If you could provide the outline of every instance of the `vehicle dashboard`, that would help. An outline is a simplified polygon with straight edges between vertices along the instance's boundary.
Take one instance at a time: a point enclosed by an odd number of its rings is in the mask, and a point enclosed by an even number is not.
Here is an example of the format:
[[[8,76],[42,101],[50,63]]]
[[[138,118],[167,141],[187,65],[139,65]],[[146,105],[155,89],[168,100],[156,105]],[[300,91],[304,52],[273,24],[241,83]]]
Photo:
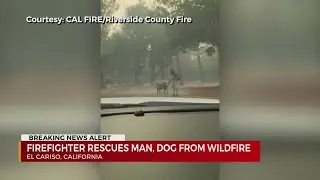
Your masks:
[[[317,143],[307,142],[303,143],[278,141],[280,139],[274,133],[274,136],[265,136],[263,132],[258,133],[256,128],[262,128],[248,123],[243,125],[247,126],[246,131],[236,129],[238,126],[238,122],[229,122],[219,120],[221,115],[218,105],[198,105],[194,106],[168,106],[146,107],[125,108],[102,110],[101,127],[101,133],[127,134],[128,140],[198,140],[241,139],[245,140],[252,139],[261,140],[262,144],[262,163],[101,163],[100,167],[102,179],[130,179],[134,180],[147,179],[158,180],[162,179],[207,180],[225,180],[236,179],[240,180],[253,179],[259,179],[264,180],[290,176],[292,180],[306,178],[308,174],[317,174],[312,167],[317,167],[318,161],[312,161],[314,157],[318,157],[319,147]],[[144,112],[142,116],[135,116],[135,113],[141,110]],[[234,129],[239,132],[233,133]],[[295,173],[291,169],[296,169]]]
[[[220,140],[220,131],[218,109],[218,105],[205,105],[203,106],[169,106],[147,107],[111,109],[102,111],[101,126],[101,133],[126,134],[127,140]],[[206,180],[219,180],[219,163],[102,163],[101,170],[102,179],[130,179],[134,180],[147,179],[151,179],[155,180],[159,179],[176,179],[193,180],[197,179]],[[141,111],[145,112],[143,116],[135,116],[134,112]]]

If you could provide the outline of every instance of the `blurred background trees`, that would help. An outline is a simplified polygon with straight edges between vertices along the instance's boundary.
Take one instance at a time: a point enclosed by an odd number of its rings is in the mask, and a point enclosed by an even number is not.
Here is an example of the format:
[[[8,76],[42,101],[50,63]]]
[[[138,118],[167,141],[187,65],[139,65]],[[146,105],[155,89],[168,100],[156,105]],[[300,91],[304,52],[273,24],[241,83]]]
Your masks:
[[[191,17],[194,21],[190,24],[176,24],[172,25],[166,24],[149,24],[145,23],[139,24],[134,23],[120,24],[113,30],[111,24],[102,25],[101,42],[101,55],[103,74],[104,78],[109,78],[116,79],[120,83],[127,83],[131,82],[136,84],[147,83],[152,83],[157,80],[162,79],[168,79],[168,69],[173,66],[182,77],[182,83],[185,81],[214,82],[218,82],[218,61],[219,57],[218,48],[218,27],[219,23],[218,4],[216,0],[156,0],[150,5],[142,1],[132,6],[127,6],[125,17],[134,16],[172,17],[179,16]],[[101,14],[107,16],[111,16],[119,7],[117,0],[103,0]]]

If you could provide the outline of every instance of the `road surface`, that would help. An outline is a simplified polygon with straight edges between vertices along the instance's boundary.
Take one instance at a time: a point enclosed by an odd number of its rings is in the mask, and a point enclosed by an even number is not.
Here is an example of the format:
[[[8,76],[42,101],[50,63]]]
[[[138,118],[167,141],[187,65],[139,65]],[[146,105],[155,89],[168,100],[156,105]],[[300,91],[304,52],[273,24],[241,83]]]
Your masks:
[[[167,94],[162,93],[157,95],[155,87],[142,86],[122,87],[118,86],[120,87],[108,88],[107,88],[101,91],[102,95],[102,97],[130,97],[134,96],[136,97],[140,96],[145,97],[152,97],[156,96],[165,97],[172,96],[172,89],[169,89],[169,93]],[[180,88],[179,92],[179,96],[182,97],[188,97],[209,98],[218,98],[218,94],[219,86],[211,85],[197,85],[193,86],[185,86]]]

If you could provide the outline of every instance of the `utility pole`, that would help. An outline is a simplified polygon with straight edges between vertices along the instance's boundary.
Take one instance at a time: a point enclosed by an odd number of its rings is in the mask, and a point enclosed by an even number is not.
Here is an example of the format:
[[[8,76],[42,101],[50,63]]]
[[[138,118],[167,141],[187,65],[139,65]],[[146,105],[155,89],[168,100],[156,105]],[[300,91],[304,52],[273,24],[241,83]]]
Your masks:
[[[154,77],[153,78],[154,74],[154,70],[152,66],[151,68],[151,63],[150,58],[151,56],[152,46],[150,43],[147,48],[147,56],[146,65],[145,67],[147,68],[149,76],[149,81],[150,85],[152,85]]]

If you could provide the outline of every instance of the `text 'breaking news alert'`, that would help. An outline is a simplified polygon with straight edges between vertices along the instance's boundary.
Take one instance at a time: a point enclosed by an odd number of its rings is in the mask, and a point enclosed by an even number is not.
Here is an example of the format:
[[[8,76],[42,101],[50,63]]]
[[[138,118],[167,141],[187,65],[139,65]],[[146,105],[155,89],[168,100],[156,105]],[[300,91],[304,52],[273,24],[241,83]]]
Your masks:
[[[27,16],[25,20],[26,20],[27,23],[34,24],[55,24],[59,25],[66,24],[113,24],[134,23],[140,23],[153,24],[157,23],[162,24],[167,24],[171,25],[176,24],[185,24],[192,23],[193,21],[191,17],[180,16],[172,17],[157,17],[147,16],[143,17],[137,16],[122,17],[106,16],[78,16],[56,17],[39,17]]]

